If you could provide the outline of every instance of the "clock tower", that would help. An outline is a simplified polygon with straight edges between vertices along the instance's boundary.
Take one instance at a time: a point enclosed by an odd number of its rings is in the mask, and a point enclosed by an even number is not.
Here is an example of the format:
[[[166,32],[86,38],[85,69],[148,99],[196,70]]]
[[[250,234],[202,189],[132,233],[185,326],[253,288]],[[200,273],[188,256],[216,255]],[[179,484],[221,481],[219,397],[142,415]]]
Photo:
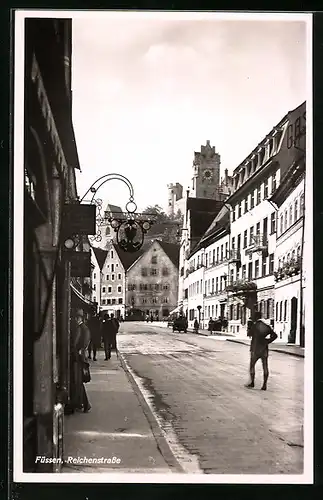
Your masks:
[[[220,155],[215,151],[215,147],[210,145],[210,141],[208,139],[205,146],[201,145],[201,152],[194,152],[192,188],[192,196],[198,198],[218,199],[220,179]]]

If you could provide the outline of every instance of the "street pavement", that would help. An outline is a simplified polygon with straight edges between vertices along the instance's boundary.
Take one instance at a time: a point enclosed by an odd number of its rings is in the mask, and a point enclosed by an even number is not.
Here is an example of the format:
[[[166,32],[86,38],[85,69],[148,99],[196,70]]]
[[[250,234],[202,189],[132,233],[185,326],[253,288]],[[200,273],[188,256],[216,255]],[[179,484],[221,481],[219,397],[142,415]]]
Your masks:
[[[304,359],[279,352],[271,351],[269,362],[270,373],[267,391],[261,391],[262,378],[261,363],[256,365],[256,387],[248,390],[244,385],[248,380],[249,346],[239,343],[229,342],[224,338],[205,337],[191,333],[174,333],[169,329],[148,324],[131,322],[122,324],[118,338],[118,345],[125,369],[131,374],[141,391],[148,406],[154,414],[175,457],[186,472],[221,474],[301,474],[303,470],[303,401]]]
[[[64,458],[65,462],[61,473],[159,473],[166,474],[174,472],[183,472],[176,461],[156,422],[145,406],[145,402],[132,384],[114,351],[110,360],[104,362],[104,354],[101,349],[98,354],[96,362],[92,361],[90,366],[92,380],[86,386],[87,393],[92,406],[92,411],[86,414],[80,413],[65,416],[64,423]]]

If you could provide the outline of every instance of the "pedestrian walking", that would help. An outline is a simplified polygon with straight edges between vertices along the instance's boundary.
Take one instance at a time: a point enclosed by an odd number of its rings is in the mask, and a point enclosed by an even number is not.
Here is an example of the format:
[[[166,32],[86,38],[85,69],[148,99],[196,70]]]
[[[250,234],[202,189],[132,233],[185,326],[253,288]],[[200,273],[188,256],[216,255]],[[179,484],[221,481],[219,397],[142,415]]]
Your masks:
[[[199,325],[199,324],[196,318],[195,317],[194,326],[194,333],[198,333]]]
[[[86,353],[90,342],[90,331],[84,321],[84,314],[82,308],[76,311],[75,320],[75,328],[73,329],[72,348],[73,377],[74,381],[73,409],[82,410],[86,413],[92,409],[88,399],[85,387],[84,382],[89,381],[90,378],[84,379],[85,372],[89,378],[89,365]]]
[[[249,328],[249,336],[251,337],[250,354],[250,382],[245,386],[253,389],[255,382],[255,366],[258,360],[261,359],[263,368],[263,383],[261,390],[267,390],[267,383],[269,375],[268,362],[269,350],[268,345],[277,339],[277,334],[273,331],[272,327],[261,318],[261,313],[257,311],[255,314],[255,320]]]
[[[89,320],[88,322],[88,326],[90,331],[90,335],[91,339],[89,344],[88,353],[88,358],[91,359],[92,349],[93,351],[93,361],[97,360],[96,354],[97,356],[97,351],[100,347],[101,345],[101,341],[100,320],[98,315],[94,314]]]
[[[214,322],[211,316],[208,323],[208,330],[212,336],[212,333],[214,329]]]
[[[102,333],[104,344],[105,356],[105,360],[111,359],[111,351],[116,350],[117,352],[116,336],[118,332],[119,328],[119,322],[112,313],[110,317],[106,313],[102,326]]]

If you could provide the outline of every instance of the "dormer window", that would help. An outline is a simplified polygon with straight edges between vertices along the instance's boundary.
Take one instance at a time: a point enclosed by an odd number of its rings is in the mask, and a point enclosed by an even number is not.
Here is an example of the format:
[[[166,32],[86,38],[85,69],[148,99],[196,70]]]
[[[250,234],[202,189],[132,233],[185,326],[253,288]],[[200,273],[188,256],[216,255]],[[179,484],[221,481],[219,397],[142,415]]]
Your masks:
[[[265,148],[262,148],[259,153],[259,167],[263,164],[265,157]]]

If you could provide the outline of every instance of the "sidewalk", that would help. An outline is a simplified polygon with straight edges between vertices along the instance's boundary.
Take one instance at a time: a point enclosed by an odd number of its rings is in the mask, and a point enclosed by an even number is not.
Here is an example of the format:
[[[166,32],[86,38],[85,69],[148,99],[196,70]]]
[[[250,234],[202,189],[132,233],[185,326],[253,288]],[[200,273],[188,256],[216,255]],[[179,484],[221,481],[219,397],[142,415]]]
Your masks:
[[[269,349],[275,351],[282,353],[304,358],[305,356],[305,349],[301,347],[295,345],[283,343],[275,342],[269,346]],[[216,340],[220,338],[232,342],[248,345],[250,345],[250,340],[243,337],[237,337],[233,334],[225,332],[215,332],[211,335],[209,331],[200,329],[198,335],[206,336]],[[154,322],[149,324],[154,326],[167,327],[167,322]],[[187,332],[194,333],[194,329],[188,328]],[[171,329],[171,327],[168,328]]]
[[[110,361],[104,361],[104,353],[99,350],[97,362],[91,361],[91,382],[86,385],[87,393],[92,406],[91,413],[76,413],[64,417],[64,465],[62,469],[62,473],[84,472],[88,473],[109,472],[169,473],[182,471],[174,457],[155,419],[132,377],[123,367],[124,363],[120,354],[118,359],[113,351]],[[76,459],[96,459],[96,463],[73,463],[71,459]]]
[[[305,349],[301,347],[295,345],[283,343],[280,343],[275,341],[275,342],[269,345],[269,350],[291,355],[304,358],[305,356]],[[232,342],[243,344],[249,346],[250,346],[250,340],[241,338],[235,338],[233,339],[227,339],[227,341]]]

